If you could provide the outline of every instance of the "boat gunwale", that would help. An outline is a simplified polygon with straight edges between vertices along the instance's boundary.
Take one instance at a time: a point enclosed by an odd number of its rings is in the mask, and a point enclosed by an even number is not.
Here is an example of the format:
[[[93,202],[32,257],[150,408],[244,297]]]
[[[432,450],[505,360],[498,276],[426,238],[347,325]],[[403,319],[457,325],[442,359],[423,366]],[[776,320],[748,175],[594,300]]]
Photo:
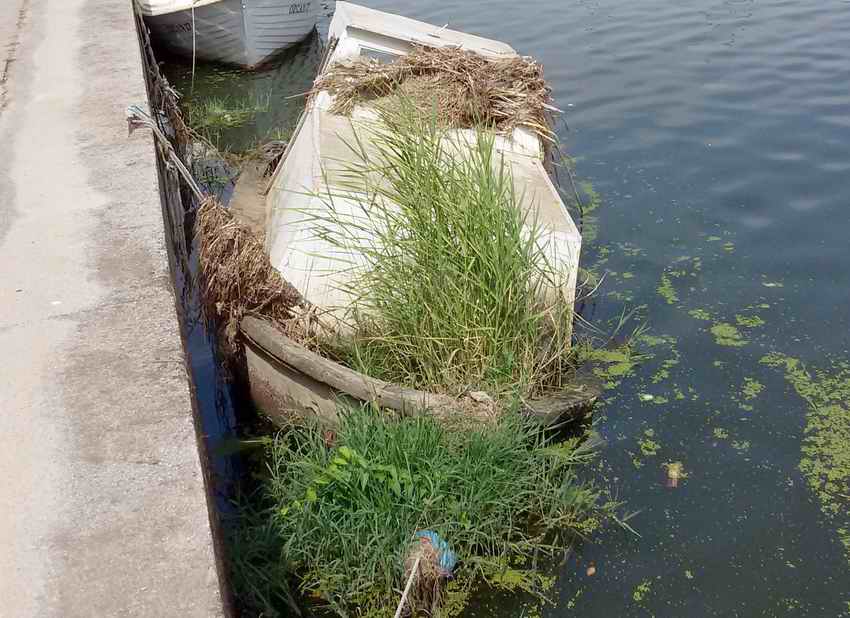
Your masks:
[[[411,388],[377,379],[345,366],[308,349],[282,332],[272,321],[255,316],[245,316],[240,323],[241,342],[244,346],[309,379],[329,388],[340,396],[394,410],[406,417],[424,414],[444,419],[459,418],[484,422],[496,416],[496,402],[482,391],[471,392],[460,398]],[[590,415],[602,391],[599,381],[587,375],[575,380],[571,388],[522,401],[521,412],[546,427],[555,428]],[[267,416],[281,425],[287,416],[299,416],[297,409],[287,410],[264,410]],[[301,410],[333,424],[332,414],[322,413],[314,406]],[[252,381],[261,377],[252,373],[249,367],[248,380]],[[286,378],[278,372],[281,379]]]

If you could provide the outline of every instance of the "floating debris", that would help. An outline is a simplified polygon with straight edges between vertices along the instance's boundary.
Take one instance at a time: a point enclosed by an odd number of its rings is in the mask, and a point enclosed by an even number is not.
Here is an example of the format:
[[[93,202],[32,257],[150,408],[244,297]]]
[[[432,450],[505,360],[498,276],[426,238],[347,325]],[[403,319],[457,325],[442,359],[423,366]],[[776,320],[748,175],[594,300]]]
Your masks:
[[[661,466],[667,470],[667,487],[672,488],[676,488],[680,480],[683,480],[689,476],[684,470],[682,462],[677,461],[675,462],[666,462]]]

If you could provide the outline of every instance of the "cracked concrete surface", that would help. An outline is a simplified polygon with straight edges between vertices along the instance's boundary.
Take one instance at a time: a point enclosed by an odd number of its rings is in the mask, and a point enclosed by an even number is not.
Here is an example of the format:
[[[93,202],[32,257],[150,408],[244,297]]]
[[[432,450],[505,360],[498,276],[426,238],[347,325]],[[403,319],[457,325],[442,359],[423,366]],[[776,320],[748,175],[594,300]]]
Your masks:
[[[189,391],[168,268],[152,144],[143,131],[127,139],[123,108],[146,99],[129,0],[6,0],[0,3],[0,65],[15,51],[4,85],[5,107],[0,106],[0,273],[0,348],[4,353],[0,384],[0,470],[0,616],[219,616],[222,609]]]

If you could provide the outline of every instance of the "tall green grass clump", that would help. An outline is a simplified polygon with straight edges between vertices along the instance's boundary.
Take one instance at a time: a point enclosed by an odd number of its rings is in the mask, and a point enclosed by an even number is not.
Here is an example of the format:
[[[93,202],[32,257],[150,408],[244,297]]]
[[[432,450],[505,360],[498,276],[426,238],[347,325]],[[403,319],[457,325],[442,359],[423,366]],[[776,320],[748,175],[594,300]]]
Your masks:
[[[224,145],[220,142],[226,130],[238,128],[253,121],[259,113],[268,112],[270,105],[270,95],[247,98],[219,97],[211,97],[196,101],[191,101],[186,105],[188,125],[217,148],[221,150]]]
[[[313,216],[317,233],[342,252],[363,255],[351,267],[354,277],[345,290],[353,300],[351,317],[354,335],[343,342],[344,358],[360,370],[383,379],[415,387],[459,392],[473,385],[500,393],[557,387],[570,366],[571,305],[561,295],[563,277],[548,260],[544,231],[532,214],[535,208],[521,208],[524,196],[516,191],[509,167],[494,148],[495,133],[483,129],[462,138],[403,103],[381,109],[379,128],[355,130],[356,138],[349,144],[351,159],[329,176],[324,213]],[[356,202],[354,212],[338,203],[342,198]]]
[[[408,418],[393,422],[379,412],[366,408],[344,412],[333,446],[327,446],[327,435],[318,425],[278,435],[270,448],[271,460],[266,499],[276,506],[271,522],[281,543],[276,564],[290,565],[298,577],[303,592],[322,599],[342,616],[354,610],[381,616],[395,608],[404,582],[404,561],[416,530],[432,529],[448,541],[461,560],[461,576],[474,577],[518,560],[552,554],[566,546],[572,534],[590,531],[595,525],[597,494],[576,480],[577,469],[593,455],[576,440],[551,445],[518,415],[506,415],[497,425],[470,432],[453,432],[430,418]]]

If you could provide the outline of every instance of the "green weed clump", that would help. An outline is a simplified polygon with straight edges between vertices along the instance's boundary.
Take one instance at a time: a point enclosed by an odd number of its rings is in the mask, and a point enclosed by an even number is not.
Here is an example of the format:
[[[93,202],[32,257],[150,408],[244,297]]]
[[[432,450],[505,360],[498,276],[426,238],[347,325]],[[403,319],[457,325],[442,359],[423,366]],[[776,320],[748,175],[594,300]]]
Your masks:
[[[494,133],[482,129],[472,137],[456,137],[436,121],[401,104],[379,110],[381,121],[369,136],[360,134],[349,145],[351,157],[327,183],[333,187],[323,197],[327,207],[321,214],[310,213],[317,233],[341,253],[363,256],[341,267],[352,269],[352,282],[344,287],[352,299],[353,336],[343,341],[341,357],[357,369],[381,379],[425,389],[459,393],[473,384],[500,394],[557,388],[571,368],[570,346],[572,307],[562,292],[566,276],[550,262],[546,234],[514,185],[510,169],[494,147]],[[337,203],[343,199],[356,204],[353,212]]]
[[[239,127],[254,120],[257,114],[268,111],[270,107],[270,96],[249,98],[212,97],[196,102],[189,102],[185,107],[188,113],[188,125],[217,148],[222,149],[221,139],[225,130]]]
[[[576,480],[577,468],[592,457],[591,448],[579,446],[578,439],[548,444],[539,432],[516,415],[506,415],[498,425],[471,432],[453,432],[430,418],[406,418],[396,422],[367,408],[345,412],[332,446],[327,445],[328,434],[316,425],[278,435],[270,447],[270,473],[265,497],[276,538],[269,540],[267,527],[259,528],[264,544],[275,548],[274,563],[259,571],[278,573],[290,567],[299,578],[302,592],[321,599],[342,616],[354,608],[380,616],[397,605],[404,582],[404,562],[416,530],[430,529],[440,534],[460,557],[463,577],[495,572],[493,566],[533,560],[564,548],[576,533],[590,532],[598,520],[597,493]],[[277,596],[285,599],[285,581],[280,581]],[[270,597],[276,593],[264,588],[261,596]]]

